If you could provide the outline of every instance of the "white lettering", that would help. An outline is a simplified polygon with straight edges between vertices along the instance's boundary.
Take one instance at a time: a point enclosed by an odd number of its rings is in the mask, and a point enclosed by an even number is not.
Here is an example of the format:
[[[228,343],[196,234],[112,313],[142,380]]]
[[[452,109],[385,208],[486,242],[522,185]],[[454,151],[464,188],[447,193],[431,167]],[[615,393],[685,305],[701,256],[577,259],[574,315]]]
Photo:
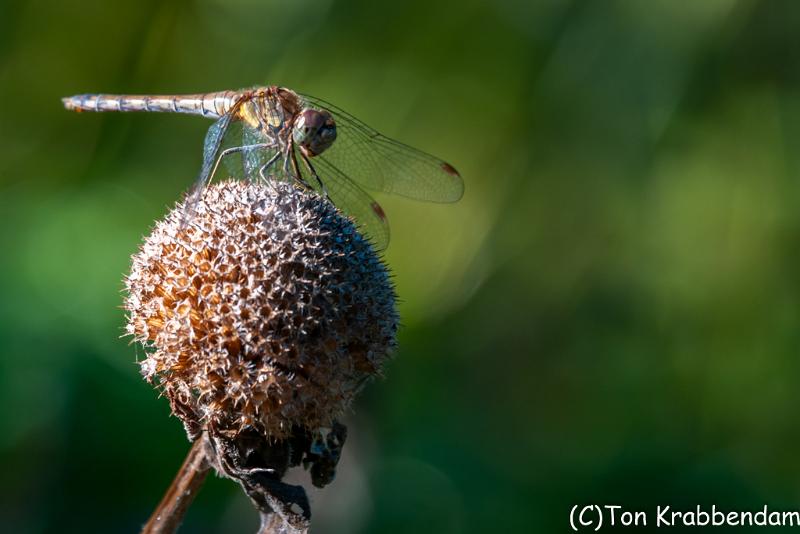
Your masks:
[[[793,512],[783,512],[781,519],[783,526],[800,526],[800,512],[795,511]]]
[[[657,514],[656,527],[667,526],[672,526],[672,525],[667,518],[667,514],[671,508],[668,506],[664,507],[658,506],[657,509]]]

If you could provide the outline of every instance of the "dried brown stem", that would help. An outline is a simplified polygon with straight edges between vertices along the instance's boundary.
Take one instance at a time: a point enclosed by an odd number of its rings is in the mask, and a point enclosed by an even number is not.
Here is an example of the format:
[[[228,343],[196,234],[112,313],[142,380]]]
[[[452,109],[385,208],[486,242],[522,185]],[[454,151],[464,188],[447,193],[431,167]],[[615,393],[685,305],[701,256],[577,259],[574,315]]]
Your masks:
[[[205,433],[202,433],[195,441],[182,465],[161,501],[141,531],[141,534],[172,534],[178,529],[188,508],[204,482],[210,468],[206,450],[207,445]]]

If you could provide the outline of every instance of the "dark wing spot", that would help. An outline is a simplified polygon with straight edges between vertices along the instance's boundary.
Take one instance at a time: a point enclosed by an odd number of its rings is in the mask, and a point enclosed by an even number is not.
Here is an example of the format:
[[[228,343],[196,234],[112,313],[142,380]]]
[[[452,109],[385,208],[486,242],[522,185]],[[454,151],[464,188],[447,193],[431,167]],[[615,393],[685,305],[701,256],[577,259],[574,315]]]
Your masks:
[[[441,165],[442,170],[451,176],[460,177],[460,175],[456,169],[452,166],[446,162],[442,162]]]
[[[371,207],[374,212],[380,219],[384,221],[386,220],[386,216],[384,211],[380,205],[376,202],[374,201],[371,203]]]

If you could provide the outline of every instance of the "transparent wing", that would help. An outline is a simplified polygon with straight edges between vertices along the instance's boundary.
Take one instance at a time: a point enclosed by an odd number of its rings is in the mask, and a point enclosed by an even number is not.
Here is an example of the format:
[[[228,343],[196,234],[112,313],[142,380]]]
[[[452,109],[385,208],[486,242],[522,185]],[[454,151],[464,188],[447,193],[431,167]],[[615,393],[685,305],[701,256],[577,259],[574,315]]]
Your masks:
[[[222,141],[218,154],[221,159],[221,167],[216,170],[216,177],[221,178],[230,177],[255,181],[260,180],[260,170],[277,155],[277,149],[273,146],[266,146],[272,144],[270,139],[257,130],[235,119],[228,127]],[[273,173],[282,166],[282,162],[276,159],[273,166],[270,166],[269,173]]]
[[[326,193],[335,206],[344,213],[353,217],[359,230],[367,235],[376,250],[383,250],[388,246],[390,234],[388,222],[382,208],[372,197],[329,162],[315,158],[311,160],[320,179],[324,185],[324,190],[301,159],[298,164],[303,178],[310,186],[321,194]]]
[[[365,188],[420,200],[436,202],[455,202],[462,197],[464,188],[463,181],[457,171],[449,164],[431,155],[389,138],[379,133],[345,111],[316,97],[301,95],[309,106],[329,111],[333,116],[337,126],[337,140],[324,153],[313,158],[314,163],[322,160],[337,168],[341,173]]]
[[[320,165],[316,172],[322,172],[320,179],[324,185],[324,190],[298,153],[297,168],[304,183],[321,194],[327,193],[330,199],[340,210],[354,218],[358,227],[369,237],[376,249],[381,250],[385,249],[389,240],[389,228],[383,210],[373,198],[329,163],[314,160],[313,165]],[[225,156],[223,160],[227,169],[232,176],[257,182],[266,179],[270,181],[296,182],[293,166],[289,165],[276,147],[267,148],[260,145],[270,144],[270,139],[259,131],[239,122],[234,122],[229,128],[223,143],[223,152],[229,148],[242,148]]]
[[[185,206],[182,223],[184,225],[193,217],[196,205],[202,195],[203,190],[214,177],[221,172],[220,163],[225,173],[229,177],[254,181],[260,180],[262,169],[280,179],[280,170],[283,164],[279,161],[277,149],[269,138],[239,120],[233,119],[238,108],[235,107],[211,125],[205,137],[203,162],[199,176],[190,192]],[[275,163],[268,169],[264,166],[268,162]]]
[[[241,156],[244,177],[251,181],[258,181],[268,176],[272,179],[285,180],[289,179],[284,170],[284,163],[276,143],[258,130],[244,126],[242,139],[243,145]]]
[[[204,142],[203,161],[200,173],[188,197],[182,217],[181,226],[185,226],[194,214],[195,207],[201,196],[204,189],[210,180],[215,166],[225,137],[232,120],[232,111],[224,115],[208,128]]]

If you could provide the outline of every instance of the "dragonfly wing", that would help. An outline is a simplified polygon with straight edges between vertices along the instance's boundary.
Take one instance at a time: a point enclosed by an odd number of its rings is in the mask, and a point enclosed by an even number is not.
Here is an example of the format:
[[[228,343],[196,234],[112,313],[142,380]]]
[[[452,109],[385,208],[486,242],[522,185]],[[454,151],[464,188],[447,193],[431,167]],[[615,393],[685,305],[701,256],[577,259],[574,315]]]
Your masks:
[[[314,161],[324,160],[365,188],[420,200],[436,202],[455,202],[463,196],[464,185],[459,173],[450,165],[442,160],[424,152],[384,136],[345,111],[316,97],[302,95],[303,99],[312,107],[326,110],[332,114],[337,126],[337,140],[324,153],[314,158]]]
[[[195,207],[201,196],[204,189],[210,180],[222,146],[222,143],[232,119],[232,113],[229,112],[224,115],[213,124],[208,130],[205,137],[204,145],[203,162],[200,173],[191,191],[188,196],[183,215],[181,225],[185,226],[188,221],[194,214]]]
[[[211,126],[207,132],[204,143],[204,151],[202,168],[196,184],[196,188],[204,188],[210,180],[216,163],[229,127],[232,121],[232,114],[229,113],[224,115]]]
[[[244,125],[242,142],[243,148],[240,158],[234,158],[240,160],[240,164],[243,169],[243,176],[249,180],[255,182],[262,180],[262,168],[264,176],[273,179],[286,179],[283,172],[283,159],[279,154],[279,149],[270,138],[258,130]]]
[[[216,169],[217,174],[225,173],[222,177],[230,177],[254,182],[260,180],[260,169],[277,154],[277,149],[266,146],[271,144],[270,139],[258,130],[251,127],[239,120],[233,120],[228,126],[222,138],[216,157],[221,159],[221,168]],[[270,174],[282,166],[282,161],[275,161],[274,165],[269,168],[266,172]],[[209,176],[207,182],[214,176]]]
[[[222,157],[221,162],[222,169],[218,169],[217,172],[222,177],[231,177],[239,179],[245,179],[246,175],[241,154],[241,152],[231,152],[244,144],[244,129],[241,121],[232,121],[223,139],[219,155]]]
[[[381,206],[366,192],[346,176],[337,168],[329,162],[319,160],[315,157],[313,164],[319,176],[330,199],[339,210],[353,217],[357,226],[361,232],[366,234],[376,250],[383,250],[388,246],[390,234],[388,222]],[[316,179],[301,161],[299,165],[305,181],[321,194],[324,194]]]

